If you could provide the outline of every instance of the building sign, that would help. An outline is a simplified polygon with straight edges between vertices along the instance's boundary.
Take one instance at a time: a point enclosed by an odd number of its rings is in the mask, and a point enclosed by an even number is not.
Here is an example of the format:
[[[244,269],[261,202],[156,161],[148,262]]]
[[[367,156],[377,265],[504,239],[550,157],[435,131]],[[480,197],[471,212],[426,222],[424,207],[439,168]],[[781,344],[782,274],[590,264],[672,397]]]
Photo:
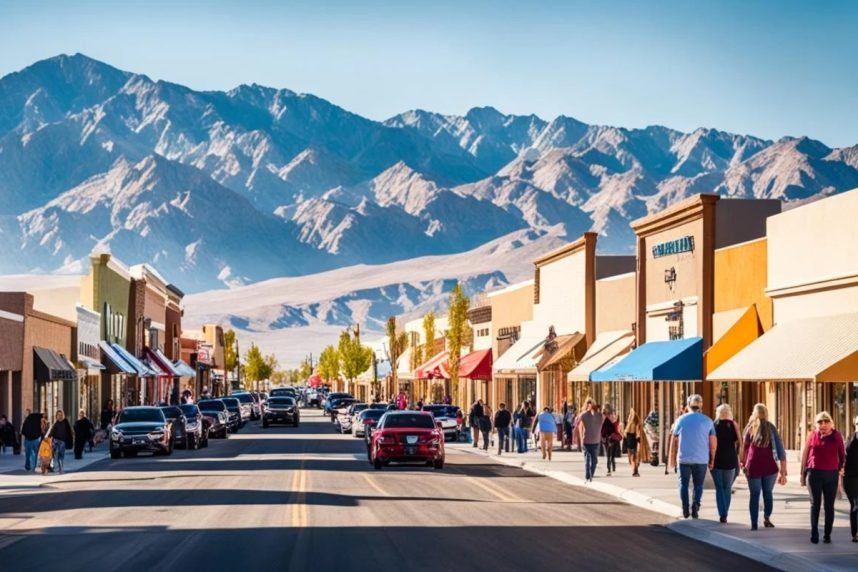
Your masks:
[[[694,249],[694,237],[689,235],[673,240],[657,244],[652,247],[652,254],[654,258],[686,252],[692,252]]]

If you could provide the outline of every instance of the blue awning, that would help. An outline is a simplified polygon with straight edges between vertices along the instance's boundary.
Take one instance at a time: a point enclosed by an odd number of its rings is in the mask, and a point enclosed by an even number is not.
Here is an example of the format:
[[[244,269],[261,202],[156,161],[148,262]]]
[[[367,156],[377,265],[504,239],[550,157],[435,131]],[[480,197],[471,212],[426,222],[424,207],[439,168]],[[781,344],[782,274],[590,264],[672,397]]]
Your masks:
[[[102,353],[102,359],[111,374],[121,374],[136,375],[136,370],[121,357],[107,341],[100,341],[98,345]]]
[[[702,381],[702,371],[703,339],[698,337],[679,340],[652,342],[644,344],[627,354],[624,358],[590,374],[590,381],[597,382],[650,381]]]
[[[118,355],[129,365],[135,370],[132,372],[139,376],[145,377],[150,376],[156,376],[157,372],[154,371],[139,359],[135,357],[123,347],[117,343],[112,343],[111,346]]]
[[[176,360],[173,364],[180,377],[195,377],[197,372],[186,363],[182,360]]]

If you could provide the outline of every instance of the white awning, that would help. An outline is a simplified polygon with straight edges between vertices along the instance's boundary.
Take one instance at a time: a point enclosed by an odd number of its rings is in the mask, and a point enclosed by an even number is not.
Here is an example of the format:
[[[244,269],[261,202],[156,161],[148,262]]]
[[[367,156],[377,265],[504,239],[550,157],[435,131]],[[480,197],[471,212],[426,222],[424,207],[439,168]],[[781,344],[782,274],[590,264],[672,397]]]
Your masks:
[[[599,334],[584,356],[579,365],[569,372],[567,376],[567,381],[588,381],[591,372],[601,368],[614,359],[629,352],[634,343],[634,334],[626,329],[618,331],[610,331]]]
[[[411,368],[411,360],[412,348],[409,347],[400,355],[397,361],[397,375],[399,379],[413,379],[413,371]]]
[[[78,355],[78,361],[82,368],[86,370],[88,375],[99,375],[101,371],[107,369],[99,361],[89,357],[82,355]]]
[[[536,373],[536,365],[544,345],[547,329],[537,328],[531,322],[522,323],[521,337],[494,362],[492,370],[496,373]]]
[[[858,381],[858,313],[842,314],[802,319],[778,324],[713,371],[706,379],[714,381],[818,381],[845,382]]]

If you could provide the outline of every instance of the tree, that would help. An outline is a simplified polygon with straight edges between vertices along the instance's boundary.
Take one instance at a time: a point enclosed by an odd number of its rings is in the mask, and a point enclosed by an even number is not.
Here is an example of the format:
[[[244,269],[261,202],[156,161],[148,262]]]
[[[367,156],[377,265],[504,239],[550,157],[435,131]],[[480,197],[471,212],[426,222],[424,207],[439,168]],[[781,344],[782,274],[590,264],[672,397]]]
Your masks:
[[[462,407],[466,406],[461,401],[459,393],[459,363],[462,349],[467,342],[469,329],[467,313],[469,308],[469,299],[463,295],[461,288],[457,281],[450,294],[448,313],[448,320],[447,343],[450,368],[452,397]]]
[[[352,336],[348,329],[343,331],[340,337],[337,352],[339,356],[340,369],[343,374],[350,384],[346,391],[351,390],[351,385],[354,379],[360,374],[365,371],[371,366],[373,354],[371,348],[362,345],[358,333]]]
[[[328,345],[320,354],[318,365],[318,374],[326,381],[330,381],[338,378],[340,371],[340,357],[337,348],[332,345]]]
[[[265,380],[271,380],[279,367],[279,363],[274,354],[270,354],[264,357],[265,367],[265,376],[262,378]]]
[[[238,358],[236,332],[232,329],[228,329],[224,334],[224,366],[226,372],[231,373],[235,371]]]
[[[264,356],[257,345],[252,342],[250,347],[245,355],[244,371],[245,377],[249,382],[255,383],[258,390],[258,382],[269,378],[272,372],[272,360],[275,365],[276,361],[272,355]]]
[[[388,358],[391,366],[391,375],[393,383],[393,393],[398,389],[398,377],[397,370],[398,360],[408,347],[408,335],[404,332],[396,333],[396,322],[394,317],[389,317],[386,326]],[[394,397],[391,394],[390,398]]]
[[[421,360],[421,363],[429,359],[434,356],[435,332],[435,315],[433,311],[430,311],[424,316],[422,324],[424,332],[424,337],[425,341],[424,348],[424,355]]]
[[[313,368],[311,364],[309,359],[306,358],[302,361],[297,373],[299,383],[306,382],[313,372]]]

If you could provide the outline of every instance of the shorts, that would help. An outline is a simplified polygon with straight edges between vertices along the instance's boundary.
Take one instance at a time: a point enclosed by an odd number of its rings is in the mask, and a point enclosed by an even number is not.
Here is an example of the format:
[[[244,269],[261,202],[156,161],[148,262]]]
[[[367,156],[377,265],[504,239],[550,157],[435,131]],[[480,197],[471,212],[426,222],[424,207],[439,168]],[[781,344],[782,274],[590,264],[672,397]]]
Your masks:
[[[628,452],[635,453],[637,452],[638,444],[638,436],[634,433],[626,433],[625,438],[625,447]]]

